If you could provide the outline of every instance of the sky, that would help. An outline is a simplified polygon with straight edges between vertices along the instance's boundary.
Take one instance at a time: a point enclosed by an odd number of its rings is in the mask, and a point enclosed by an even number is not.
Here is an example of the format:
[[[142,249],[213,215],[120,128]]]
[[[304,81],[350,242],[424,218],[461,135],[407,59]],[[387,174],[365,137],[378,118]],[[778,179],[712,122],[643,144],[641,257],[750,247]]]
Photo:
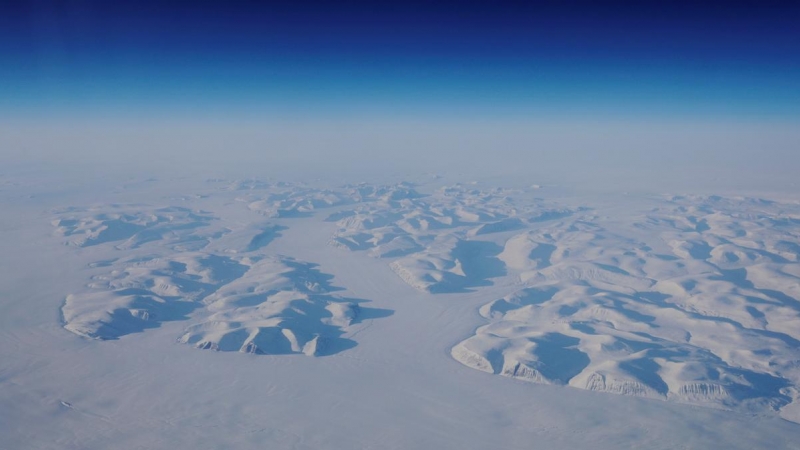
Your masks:
[[[491,137],[498,137],[520,157],[530,154],[531,145],[543,152],[579,148],[584,162],[625,145],[631,156],[643,152],[663,158],[663,145],[653,141],[653,150],[647,150],[647,135],[675,137],[686,126],[694,127],[678,145],[713,161],[720,143],[760,142],[759,148],[739,148],[735,161],[766,154],[782,169],[798,141],[792,131],[800,114],[800,7],[796,2],[474,2],[205,2],[22,1],[4,5],[0,21],[0,116],[6,122],[4,152],[17,158],[32,154],[41,160],[78,154],[97,159],[135,150],[134,144],[116,145],[125,136],[165,136],[153,146],[178,150],[189,135],[201,143],[220,142],[197,152],[211,153],[238,148],[277,148],[314,157],[338,154],[379,159],[398,154],[397,142],[413,142],[423,155],[441,154],[439,167],[452,160],[466,144],[486,143],[469,157],[493,152]],[[587,137],[568,149],[564,142],[574,141],[577,128]],[[605,147],[586,148],[601,140]]]

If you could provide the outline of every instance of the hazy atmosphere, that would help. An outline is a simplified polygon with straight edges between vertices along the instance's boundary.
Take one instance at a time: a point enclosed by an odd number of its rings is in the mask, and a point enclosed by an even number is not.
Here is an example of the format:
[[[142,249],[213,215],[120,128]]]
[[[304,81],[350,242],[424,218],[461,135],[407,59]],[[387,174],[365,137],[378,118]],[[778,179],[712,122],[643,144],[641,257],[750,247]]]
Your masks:
[[[194,2],[190,9],[180,2],[19,2],[6,7],[0,25],[0,103],[4,163],[119,164],[128,169],[159,171],[239,170],[242,176],[255,176],[279,164],[318,175],[338,170],[356,176],[382,171],[455,171],[478,175],[535,175],[572,181],[626,178],[635,183],[675,180],[680,183],[735,179],[749,185],[788,180],[799,163],[795,150],[800,99],[800,47],[797,42],[798,9],[778,3],[732,2],[724,7],[693,2],[665,4],[572,2],[425,4],[411,2],[374,4],[250,4],[222,8],[214,2]]]

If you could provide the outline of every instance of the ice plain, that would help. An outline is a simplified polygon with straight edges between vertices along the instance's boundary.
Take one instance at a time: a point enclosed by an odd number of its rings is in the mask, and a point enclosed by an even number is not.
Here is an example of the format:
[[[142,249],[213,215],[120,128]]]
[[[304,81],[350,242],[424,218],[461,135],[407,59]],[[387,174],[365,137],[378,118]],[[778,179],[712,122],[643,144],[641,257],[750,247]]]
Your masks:
[[[8,180],[2,185],[3,221],[2,268],[0,374],[0,448],[422,448],[792,448],[800,438],[800,203],[796,197],[768,198],[733,195],[577,195],[554,186],[508,186],[450,181],[445,178],[390,183],[310,184],[268,180],[142,180],[113,187],[101,198]]]

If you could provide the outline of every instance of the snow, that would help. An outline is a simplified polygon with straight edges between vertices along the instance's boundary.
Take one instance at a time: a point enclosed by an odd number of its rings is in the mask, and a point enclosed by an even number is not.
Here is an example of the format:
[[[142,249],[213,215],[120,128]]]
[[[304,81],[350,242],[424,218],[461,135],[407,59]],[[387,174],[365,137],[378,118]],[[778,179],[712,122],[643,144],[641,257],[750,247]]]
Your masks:
[[[67,190],[57,181],[29,183],[1,179],[0,257],[0,449],[121,448],[532,448],[742,448],[793,448],[800,437],[800,203],[797,198],[756,198],[737,195],[580,195],[526,180],[520,187],[454,183],[442,177],[411,183],[293,183],[254,179],[171,179]]]

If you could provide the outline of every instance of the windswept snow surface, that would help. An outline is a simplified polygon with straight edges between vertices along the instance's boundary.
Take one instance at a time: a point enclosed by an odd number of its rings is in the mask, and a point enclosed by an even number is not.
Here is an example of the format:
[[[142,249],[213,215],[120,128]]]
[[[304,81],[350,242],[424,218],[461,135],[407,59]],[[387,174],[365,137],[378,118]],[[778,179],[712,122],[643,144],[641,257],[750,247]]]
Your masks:
[[[256,179],[154,180],[95,186],[91,192],[54,182],[30,183],[2,178],[0,232],[0,449],[247,448],[796,448],[800,438],[800,199],[792,196],[582,194],[552,186],[505,187],[435,178],[411,183],[308,184]]]

